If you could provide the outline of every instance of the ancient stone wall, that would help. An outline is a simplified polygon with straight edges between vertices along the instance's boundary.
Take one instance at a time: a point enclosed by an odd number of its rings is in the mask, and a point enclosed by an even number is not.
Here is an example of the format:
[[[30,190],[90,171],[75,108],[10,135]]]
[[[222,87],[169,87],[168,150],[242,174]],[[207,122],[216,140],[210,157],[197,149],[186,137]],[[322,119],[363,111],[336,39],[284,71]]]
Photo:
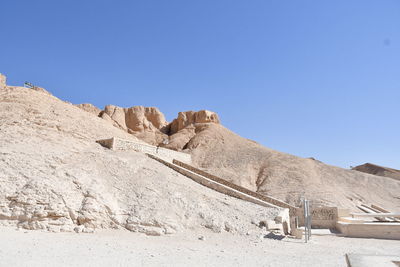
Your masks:
[[[215,190],[222,193],[244,200],[263,206],[268,207],[274,207],[279,208],[279,207],[256,198],[241,192],[230,187],[207,178],[197,174],[191,171],[181,167],[169,162],[163,160],[150,154],[148,154],[149,157],[158,161],[185,176],[205,186]]]
[[[351,223],[343,222],[339,221],[337,224],[337,228],[343,235],[348,237],[365,238],[391,239],[396,240],[400,240],[400,223],[385,223],[381,222],[377,223]]]
[[[325,228],[323,229],[335,228],[338,220],[338,208],[336,207],[313,207],[312,204],[310,208],[311,212],[311,224],[313,228]],[[304,226],[304,213],[303,209],[299,209],[297,215],[299,219],[299,226]]]
[[[245,188],[227,181],[223,179],[208,173],[192,166],[179,161],[180,160],[174,160],[173,163],[179,166],[189,170],[221,184],[223,184],[232,188],[239,191],[252,196],[261,200],[272,204],[276,206],[284,208],[288,208],[294,213],[297,208],[287,203],[277,199],[267,196],[258,193]]]
[[[114,138],[108,139],[98,140],[97,142],[106,147],[115,150],[133,150],[139,152],[150,154],[154,155],[170,162],[171,162],[175,159],[188,163],[191,163],[191,155],[186,153],[179,152],[172,150],[160,147],[153,146],[151,145],[113,137]]]
[[[242,191],[240,187],[236,188],[231,187],[229,183],[224,180],[220,182],[203,175],[194,172],[186,168],[176,165],[177,161],[181,165],[186,163],[181,162],[174,160],[174,163],[167,162],[155,156],[148,154],[149,157],[160,162],[168,167],[202,185],[210,188],[214,190],[227,195],[262,206],[269,207],[281,208],[280,217],[279,215],[276,219],[279,217],[279,224],[282,224],[284,234],[290,233],[293,226],[292,219],[290,215],[292,208],[287,208],[275,205],[272,203],[259,198],[252,194],[247,194],[247,192]]]
[[[6,76],[1,74],[0,72],[0,89],[5,88],[6,86]]]

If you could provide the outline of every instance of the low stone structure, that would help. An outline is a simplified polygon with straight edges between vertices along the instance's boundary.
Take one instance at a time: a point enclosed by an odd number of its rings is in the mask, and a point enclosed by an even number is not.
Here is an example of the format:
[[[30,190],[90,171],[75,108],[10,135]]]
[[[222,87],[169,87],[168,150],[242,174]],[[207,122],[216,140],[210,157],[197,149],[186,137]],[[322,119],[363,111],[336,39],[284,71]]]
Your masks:
[[[364,204],[360,208],[366,213],[354,213],[343,210],[338,210],[338,220],[336,226],[337,230],[339,230],[343,236],[352,237],[370,238],[391,239],[400,240],[400,213],[392,213],[382,208],[375,205],[368,206]]]
[[[113,150],[133,150],[139,152],[155,155],[169,162],[171,162],[175,159],[188,163],[191,163],[191,155],[186,153],[176,151],[160,147],[153,146],[148,144],[141,143],[114,137],[108,139],[104,139],[96,141],[103,146]]]
[[[400,266],[400,256],[398,255],[377,255],[376,253],[370,254],[361,254],[349,253],[351,254],[346,254],[346,258],[347,266],[350,267],[365,267],[386,266],[390,266],[394,267],[396,266]]]
[[[258,197],[241,190],[240,188],[232,187],[228,184],[221,181],[219,182],[215,180],[197,173],[193,172],[193,171],[173,163],[169,162],[155,156],[148,154],[149,157],[169,167],[179,173],[185,176],[202,185],[219,192],[233,197],[259,205],[266,207],[280,208],[281,210],[280,214],[276,217],[274,222],[270,221],[265,223],[265,227],[274,229],[277,227],[285,234],[290,234],[292,225],[290,214],[290,209],[288,208],[279,206],[262,199],[258,198]],[[180,162],[181,166],[185,163]],[[174,160],[175,163],[179,161]],[[195,170],[197,168],[191,167]]]
[[[263,195],[245,188],[241,186],[234,184],[216,176],[208,173],[185,163],[175,159],[173,163],[179,166],[189,170],[193,172],[203,176],[216,182],[223,184],[241,192],[252,196],[261,200],[282,208],[286,208],[290,209],[293,214],[297,208],[287,203],[269,196]]]
[[[0,89],[2,89],[6,87],[6,76],[0,73]]]
[[[349,237],[368,238],[389,239],[400,240],[400,223],[393,223],[387,222],[389,223],[377,222],[365,222],[361,220],[347,221],[341,219],[337,224],[337,229],[341,232],[343,236]]]
[[[339,209],[336,207],[315,207],[311,206],[310,211],[311,209],[311,224],[312,228],[331,229],[335,229],[338,219],[338,215]],[[299,226],[304,226],[304,211],[302,208],[297,210],[298,222]]]

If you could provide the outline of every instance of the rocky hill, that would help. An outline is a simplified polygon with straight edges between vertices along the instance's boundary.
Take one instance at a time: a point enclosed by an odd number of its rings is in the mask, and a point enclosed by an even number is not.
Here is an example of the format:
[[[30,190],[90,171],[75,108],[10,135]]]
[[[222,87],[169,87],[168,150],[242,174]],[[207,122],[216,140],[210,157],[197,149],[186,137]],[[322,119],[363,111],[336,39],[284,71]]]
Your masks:
[[[151,144],[157,144],[172,149],[191,153],[194,165],[206,171],[249,189],[281,199],[291,204],[298,205],[301,197],[306,197],[312,200],[315,205],[327,205],[345,207],[356,210],[356,206],[363,203],[380,205],[392,210],[400,211],[400,182],[392,179],[331,166],[311,158],[301,158],[264,147],[253,141],[241,137],[222,126],[216,113],[204,110],[197,112],[190,111],[179,113],[177,118],[170,123],[166,122],[161,112],[154,108],[134,107],[126,109],[115,107],[107,108],[99,114],[112,114],[105,118],[118,127]],[[136,114],[129,116],[140,117],[141,119],[130,120],[127,116],[129,112]],[[163,139],[168,139],[168,144],[160,143]],[[152,114],[151,119],[145,114]]]
[[[3,82],[0,86],[0,225],[16,226],[28,229],[42,229],[52,231],[65,231],[90,232],[99,228],[116,228],[156,235],[193,230],[225,231],[244,234],[250,231],[261,231],[257,223],[267,219],[273,219],[277,214],[277,209],[263,207],[221,194],[198,184],[140,153],[132,151],[114,151],[104,148],[94,141],[113,136],[140,142],[136,137],[128,133],[129,129],[137,131],[161,130],[166,121],[154,109],[138,108],[131,110],[120,110],[110,107],[103,113],[110,117],[109,121],[98,117],[97,110],[89,105],[79,106],[87,111],[60,100],[44,91],[20,87],[6,86]],[[127,124],[118,122],[117,127],[113,126],[118,114],[125,117]]]
[[[327,165],[315,160],[302,158],[272,150],[235,134],[221,125],[219,117],[211,111],[181,112],[170,124],[158,109],[141,107],[123,108],[108,105],[103,111],[89,104],[74,106],[55,97],[42,88],[37,87],[32,89],[5,85],[5,79],[0,81],[0,225],[18,226],[28,229],[44,229],[52,231],[66,231],[89,232],[99,228],[119,228],[155,235],[191,230],[208,229],[219,232],[245,233],[250,230],[259,231],[258,222],[274,218],[279,210],[265,208],[217,193],[194,182],[140,153],[132,151],[111,151],[100,146],[94,141],[114,136],[121,138],[165,146],[172,149],[191,153],[194,165],[220,177],[253,190],[297,205],[301,195],[310,198],[317,205],[330,205],[353,208],[360,203],[373,203],[394,211],[400,211],[400,181],[393,179]]]
[[[193,126],[195,135],[181,148],[192,153],[192,159],[197,166],[209,172],[260,193],[266,194],[298,206],[300,197],[304,196],[310,199],[317,205],[322,205],[346,207],[355,210],[356,205],[363,203],[375,203],[383,206],[391,210],[400,210],[400,182],[393,179],[359,172],[328,165],[314,159],[302,158],[270,149],[262,146],[253,141],[241,137],[218,124],[197,124]],[[170,139],[174,140],[174,134]],[[170,143],[175,147],[174,142]]]

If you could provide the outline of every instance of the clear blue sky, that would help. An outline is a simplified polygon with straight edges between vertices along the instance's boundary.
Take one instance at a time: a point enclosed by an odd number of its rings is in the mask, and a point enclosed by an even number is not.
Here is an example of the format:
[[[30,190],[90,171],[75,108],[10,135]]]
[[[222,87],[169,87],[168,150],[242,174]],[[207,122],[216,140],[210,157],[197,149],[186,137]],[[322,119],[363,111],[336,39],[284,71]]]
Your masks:
[[[9,84],[20,85],[26,80],[46,88],[59,98],[75,103],[90,102],[101,108],[108,103],[126,107],[137,105],[156,106],[171,120],[181,111],[205,109],[216,111],[225,126],[239,134],[274,149],[305,157],[314,157],[327,163],[344,167],[370,162],[400,169],[400,0],[277,1],[273,0],[151,1],[106,1],[2,0],[0,7],[0,71],[8,76]]]

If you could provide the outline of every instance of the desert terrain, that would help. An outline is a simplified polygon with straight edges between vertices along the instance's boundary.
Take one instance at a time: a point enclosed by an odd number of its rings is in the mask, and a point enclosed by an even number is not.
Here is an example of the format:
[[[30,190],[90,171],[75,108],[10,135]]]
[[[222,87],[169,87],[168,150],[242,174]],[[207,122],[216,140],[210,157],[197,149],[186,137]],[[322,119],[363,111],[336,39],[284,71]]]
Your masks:
[[[171,122],[167,122],[163,114],[156,108],[107,106],[102,110],[90,104],[74,105],[59,99],[42,88],[28,88],[12,86],[0,86],[0,229],[2,240],[0,247],[1,265],[76,266],[87,260],[89,266],[107,265],[216,266],[294,266],[346,266],[344,255],[348,253],[383,253],[396,255],[400,253],[398,241],[346,238],[334,235],[313,236],[308,245],[301,240],[276,234],[279,240],[274,240],[263,222],[275,219],[279,214],[279,208],[261,206],[214,191],[195,182],[139,152],[110,150],[99,145],[96,140],[116,137],[140,143],[160,146],[188,153],[192,156],[193,165],[236,184],[265,195],[272,196],[298,206],[300,197],[305,196],[313,201],[314,205],[329,205],[355,209],[358,203],[375,203],[393,211],[400,211],[400,181],[393,179],[327,165],[314,159],[302,158],[276,151],[239,136],[224,127],[216,113],[207,110],[182,112]]]
[[[244,234],[253,229],[259,229],[256,225],[259,221],[276,217],[278,210],[272,208],[268,209],[221,194],[198,184],[140,153],[133,151],[111,151],[97,144],[96,140],[112,136],[138,141],[135,137],[115,127],[106,121],[43,92],[20,87],[1,89],[0,100],[1,154],[0,165],[0,224],[21,227],[25,229],[43,229],[57,232],[62,231],[91,232],[98,228],[128,229],[132,231],[155,235],[174,233],[185,229],[208,228],[217,232],[228,231]]]
[[[388,177],[338,167],[329,165],[312,158],[303,158],[273,150],[263,146],[254,141],[239,136],[223,126],[217,114],[208,110],[180,112],[175,120],[168,124],[164,116],[157,108],[146,108],[139,106],[124,108],[113,106],[108,106],[102,111],[90,104],[78,105],[85,110],[108,121],[118,128],[129,133],[150,144],[157,145],[191,154],[193,165],[226,180],[254,191],[280,199],[292,205],[300,205],[300,198],[305,197],[311,200],[314,206],[337,206],[357,211],[356,206],[362,204],[376,204],[394,211],[400,211],[400,182]],[[163,140],[168,140],[168,144],[163,144]]]
[[[99,231],[95,234],[53,233],[37,231],[16,230],[8,228],[0,228],[2,235],[0,250],[1,266],[83,266],[147,266],[269,266],[273,267],[282,266],[320,266],[347,267],[345,254],[351,253],[365,255],[400,255],[399,241],[356,238],[347,238],[335,236],[314,236],[307,244],[302,240],[287,238],[280,240],[273,240],[260,235],[239,236],[228,233],[215,233],[208,231],[181,233],[173,235],[151,236],[119,230]],[[372,266],[380,266],[371,262]],[[200,240],[200,235],[205,240]]]

